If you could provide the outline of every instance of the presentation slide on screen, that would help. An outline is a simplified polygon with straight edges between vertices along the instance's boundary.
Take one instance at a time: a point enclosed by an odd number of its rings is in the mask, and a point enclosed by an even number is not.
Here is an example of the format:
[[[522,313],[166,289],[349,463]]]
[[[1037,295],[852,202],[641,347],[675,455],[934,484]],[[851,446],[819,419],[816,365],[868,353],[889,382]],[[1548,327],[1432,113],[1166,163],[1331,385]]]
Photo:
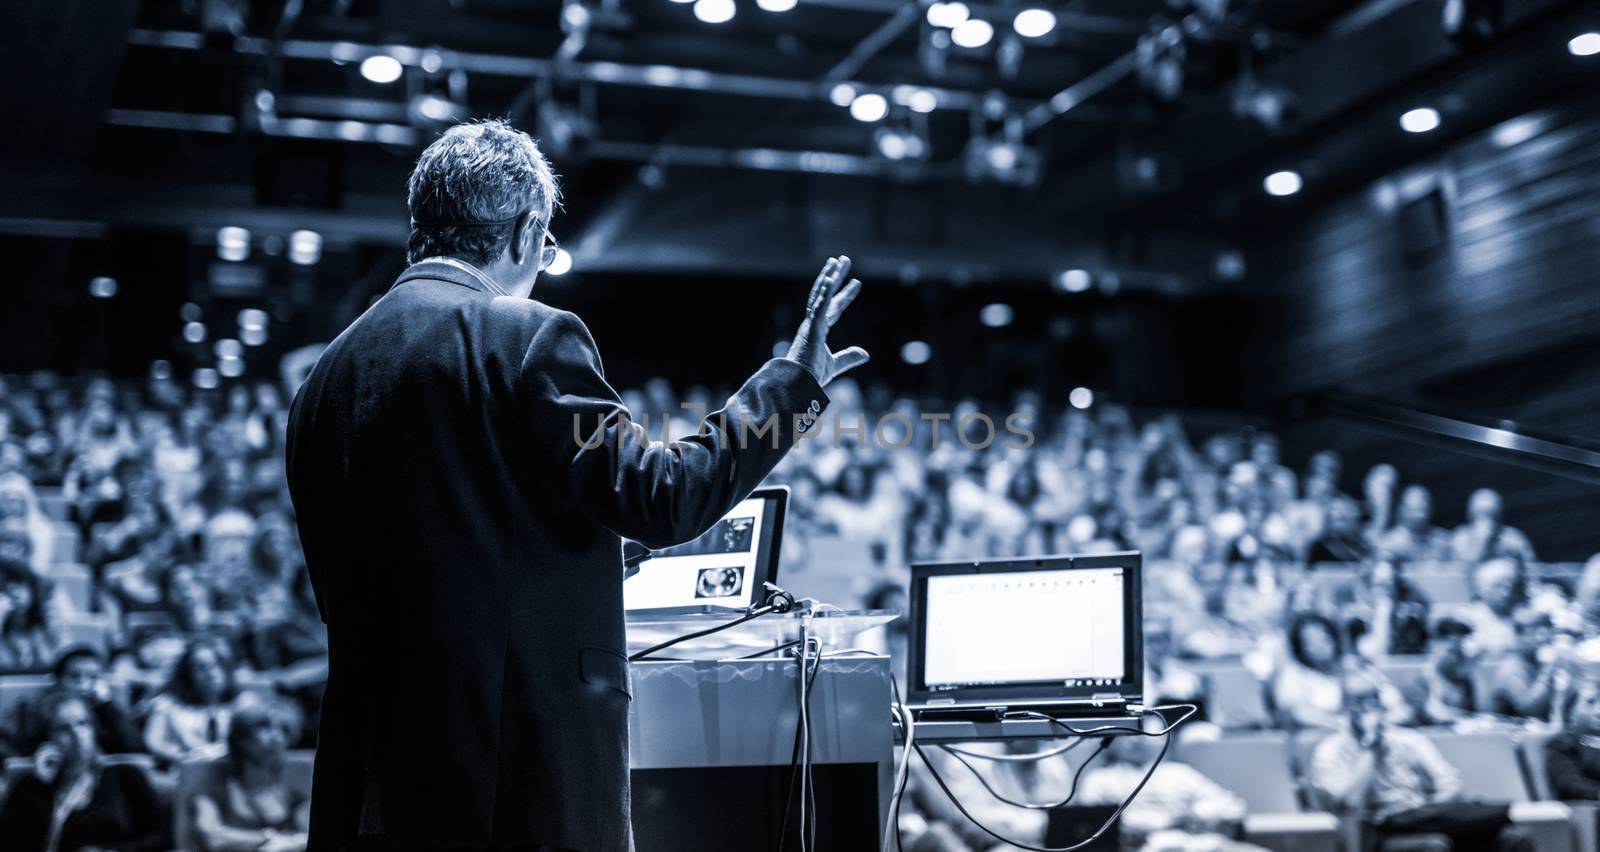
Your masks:
[[[1118,680],[1124,676],[1124,573],[1122,568],[1087,569],[943,576],[932,576],[927,579],[925,682],[930,687],[1089,679]]]
[[[654,557],[642,563],[637,574],[624,582],[624,606],[629,610],[708,605],[735,608],[747,607],[755,591],[751,587],[758,555],[761,551],[763,519],[768,506],[763,499],[751,498],[741,502],[707,532],[691,541],[658,551]]]

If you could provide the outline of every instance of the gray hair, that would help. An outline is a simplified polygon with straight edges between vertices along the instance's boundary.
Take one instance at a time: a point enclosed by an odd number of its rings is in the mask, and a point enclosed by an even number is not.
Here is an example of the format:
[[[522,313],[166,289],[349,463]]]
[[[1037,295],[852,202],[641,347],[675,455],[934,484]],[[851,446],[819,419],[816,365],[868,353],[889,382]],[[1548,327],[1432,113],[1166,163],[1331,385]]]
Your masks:
[[[547,224],[559,199],[557,178],[533,139],[501,119],[488,119],[459,124],[449,129],[423,151],[408,180],[408,207],[412,223],[407,252],[408,264],[433,256],[454,256],[475,264],[492,263],[507,249],[520,216],[531,212],[540,223]]]

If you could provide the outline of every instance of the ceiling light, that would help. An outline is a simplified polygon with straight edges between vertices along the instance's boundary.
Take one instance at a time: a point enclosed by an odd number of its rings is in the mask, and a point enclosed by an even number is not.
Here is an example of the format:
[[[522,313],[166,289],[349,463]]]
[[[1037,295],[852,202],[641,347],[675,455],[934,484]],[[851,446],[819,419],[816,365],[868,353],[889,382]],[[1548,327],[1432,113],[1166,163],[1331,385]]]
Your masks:
[[[109,299],[116,295],[119,286],[115,279],[107,276],[96,276],[91,279],[88,286],[91,296],[102,299]]]
[[[1087,291],[1093,282],[1090,273],[1082,269],[1069,269],[1060,274],[1058,281],[1060,288],[1068,292],[1078,293]]]
[[[855,99],[858,93],[855,87],[848,83],[839,83],[830,90],[830,101],[835,105],[841,107],[849,107]]]
[[[978,48],[987,44],[993,38],[993,26],[986,21],[978,19],[970,19],[957,26],[952,30],[951,37],[954,44],[964,48]]]
[[[1425,133],[1436,129],[1440,124],[1440,115],[1437,110],[1429,107],[1419,107],[1405,112],[1400,118],[1400,125],[1406,131],[1412,133]]]
[[[968,7],[962,2],[935,2],[928,7],[927,13],[927,22],[936,27],[953,28],[968,20],[970,13]]]
[[[785,12],[793,9],[797,4],[797,0],[757,0],[758,7],[766,11],[773,12]]]
[[[1069,403],[1075,408],[1081,410],[1085,410],[1091,407],[1094,401],[1094,396],[1093,391],[1085,387],[1074,387],[1069,394]]]
[[[992,328],[1000,328],[1008,325],[1014,320],[1014,310],[1010,305],[1002,303],[993,303],[982,308],[980,312],[980,321],[986,326]]]
[[[714,24],[724,23],[732,19],[735,15],[736,10],[733,0],[696,0],[693,7],[695,16],[703,22]]]
[[[864,122],[875,122],[887,116],[888,106],[887,101],[881,94],[873,93],[865,93],[855,97],[850,106],[850,113],[854,119]]]
[[[307,266],[316,264],[320,258],[323,240],[319,233],[309,230],[296,230],[290,234],[288,256],[291,262],[297,265]]]
[[[938,97],[932,90],[920,89],[908,94],[907,104],[913,111],[924,114],[933,112],[938,107]]]
[[[1571,39],[1568,43],[1568,51],[1575,56],[1592,56],[1600,53],[1600,32],[1586,32]]]
[[[1264,180],[1263,185],[1266,192],[1271,195],[1280,197],[1292,195],[1300,191],[1303,186],[1303,180],[1299,173],[1289,170],[1283,170],[1268,175]]]
[[[1036,8],[1030,8],[1019,12],[1013,20],[1013,29],[1021,36],[1033,38],[1041,37],[1052,31],[1056,24],[1056,16],[1048,10]]]
[[[901,357],[904,362],[911,365],[919,365],[927,363],[931,356],[931,348],[928,343],[920,340],[913,340],[904,344],[901,349]]]
[[[403,67],[397,58],[384,54],[375,54],[364,59],[360,65],[360,72],[364,78],[374,83],[387,84],[397,81],[403,73]]]

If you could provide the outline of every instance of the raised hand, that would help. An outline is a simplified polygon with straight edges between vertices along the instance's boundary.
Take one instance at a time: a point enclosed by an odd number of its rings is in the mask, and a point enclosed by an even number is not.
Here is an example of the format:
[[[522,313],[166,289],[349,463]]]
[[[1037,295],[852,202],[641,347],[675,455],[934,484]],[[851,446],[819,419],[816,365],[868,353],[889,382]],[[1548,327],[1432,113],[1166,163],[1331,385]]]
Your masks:
[[[825,386],[839,375],[868,361],[870,356],[863,348],[853,346],[835,353],[830,350],[826,341],[827,333],[860,291],[861,281],[847,278],[852,262],[846,255],[828,259],[814,283],[807,302],[806,313],[786,357],[806,367],[821,385]]]

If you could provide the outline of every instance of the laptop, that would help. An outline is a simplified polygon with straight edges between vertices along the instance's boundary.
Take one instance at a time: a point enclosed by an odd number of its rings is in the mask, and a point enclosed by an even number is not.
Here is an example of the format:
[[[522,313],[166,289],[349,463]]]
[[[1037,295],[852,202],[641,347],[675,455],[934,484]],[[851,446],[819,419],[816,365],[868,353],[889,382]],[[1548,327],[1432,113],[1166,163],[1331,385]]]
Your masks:
[[[627,613],[663,615],[742,612],[765,597],[765,582],[775,582],[789,491],[786,486],[759,487],[727,513],[705,533],[691,541],[651,552],[623,582],[624,606]]]
[[[908,705],[922,719],[949,717],[994,720],[1006,711],[1033,711],[1055,716],[1119,717],[1136,715],[1144,707],[1141,555],[1135,552],[1080,556],[1058,556],[992,561],[914,564],[909,592]]]

